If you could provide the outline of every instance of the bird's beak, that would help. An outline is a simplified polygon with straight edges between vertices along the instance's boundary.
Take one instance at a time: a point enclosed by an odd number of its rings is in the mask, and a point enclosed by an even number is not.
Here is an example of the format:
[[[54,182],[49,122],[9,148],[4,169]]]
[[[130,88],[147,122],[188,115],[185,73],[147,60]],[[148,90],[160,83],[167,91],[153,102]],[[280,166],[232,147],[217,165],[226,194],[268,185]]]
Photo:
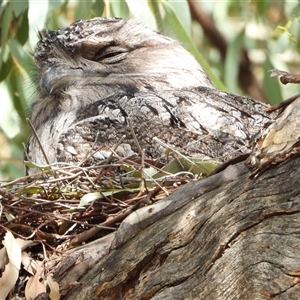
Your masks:
[[[66,67],[58,67],[52,66],[42,73],[43,75],[39,81],[39,85],[41,89],[43,95],[47,95],[54,94],[58,92],[63,90],[63,89],[71,84],[76,82],[79,79],[83,77],[83,73],[82,69],[78,68],[74,69],[64,66]]]

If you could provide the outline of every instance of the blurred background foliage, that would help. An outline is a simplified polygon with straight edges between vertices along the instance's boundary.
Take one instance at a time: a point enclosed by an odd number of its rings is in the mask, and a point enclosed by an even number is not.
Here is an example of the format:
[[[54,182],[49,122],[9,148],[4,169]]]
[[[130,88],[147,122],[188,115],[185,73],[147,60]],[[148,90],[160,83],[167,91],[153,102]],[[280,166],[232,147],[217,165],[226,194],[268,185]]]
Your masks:
[[[192,53],[202,65],[217,87],[233,93],[243,94],[267,103],[273,104],[299,92],[299,87],[295,85],[282,86],[276,78],[270,78],[269,71],[274,68],[296,73],[299,66],[299,19],[299,1],[272,1],[262,0],[258,1],[242,0],[222,1],[160,0],[100,0],[78,1],[59,0],[51,1],[44,0],[38,1],[30,0],[0,1],[0,99],[1,103],[0,114],[0,180],[8,180],[22,176],[23,164],[23,145],[30,132],[25,118],[30,115],[30,103],[38,91],[36,82],[32,55],[35,45],[38,41],[38,31],[46,28],[53,30],[79,19],[88,19],[96,16],[133,18],[180,41],[186,49]]]

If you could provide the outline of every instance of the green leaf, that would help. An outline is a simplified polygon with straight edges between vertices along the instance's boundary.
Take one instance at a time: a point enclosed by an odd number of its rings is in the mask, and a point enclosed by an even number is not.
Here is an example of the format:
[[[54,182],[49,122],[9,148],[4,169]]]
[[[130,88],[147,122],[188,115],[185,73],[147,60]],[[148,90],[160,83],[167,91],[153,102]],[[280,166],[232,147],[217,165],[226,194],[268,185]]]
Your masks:
[[[269,4],[269,1],[263,0],[259,0],[261,1],[255,1],[255,3],[257,7],[257,11],[259,16],[265,18],[266,18],[266,12],[268,8]]]
[[[26,103],[24,97],[24,93],[23,89],[24,89],[23,77],[19,75],[22,74],[16,68],[16,64],[15,64],[13,69],[11,70],[12,72],[9,76],[5,82],[9,93],[9,97],[5,99],[6,101],[12,103],[15,110],[14,112],[6,117],[10,118],[15,117],[18,115],[23,123],[25,124],[26,114],[26,107],[27,109]],[[19,127],[20,125],[20,121],[18,118],[18,123],[11,127]],[[16,122],[16,120],[13,121]]]
[[[14,178],[18,178],[22,176],[23,174],[23,164],[21,163],[21,159],[12,161],[12,159],[8,159],[8,160],[1,159],[0,164],[0,180],[10,180]]]
[[[91,1],[78,1],[78,5],[76,10],[75,13],[75,20],[78,20],[87,19],[91,17],[92,8],[94,3]]]
[[[90,193],[86,194],[82,197],[78,206],[81,207],[87,205],[89,202],[94,201],[98,199],[104,197],[98,192],[92,192],[94,193]]]
[[[186,32],[188,32],[190,37],[191,23],[191,18],[189,6],[186,0],[183,0],[179,1],[169,1],[169,4],[172,8],[177,16],[180,16],[180,20]]]
[[[126,2],[126,1],[122,0],[124,1],[112,1],[110,2],[111,10],[111,14],[108,16],[114,16],[124,18],[129,18],[130,16],[129,8]]]
[[[156,29],[157,29],[156,21],[154,16],[151,10],[147,0],[138,0],[140,1],[132,0],[126,0],[126,2],[129,8],[131,15],[135,17],[137,20],[151,28]]]
[[[169,173],[174,174],[182,172],[190,172],[194,174],[195,175],[201,175],[205,176],[207,175],[214,170],[217,166],[216,162],[210,161],[204,161],[200,159],[194,158],[189,158],[190,161],[187,160],[183,158],[179,158],[178,160],[174,160],[170,162],[165,166],[161,169],[164,171]],[[165,173],[160,172],[152,176],[156,179],[166,175],[165,174]]]
[[[37,194],[41,192],[43,192],[43,188],[40,186],[29,186],[31,187],[19,188],[18,191],[18,195],[21,196],[24,194],[28,194],[32,195]]]
[[[216,162],[212,161],[204,161],[200,159],[190,159],[192,160],[194,164],[192,164],[188,161],[186,159],[180,158],[182,159],[179,159],[182,165],[185,167],[186,171],[189,171],[196,175],[200,175],[206,176],[210,173],[216,168],[218,164]]]
[[[4,212],[5,217],[7,221],[11,221],[15,219],[15,218],[16,217],[11,214],[7,212]]]
[[[1,36],[0,61],[0,69],[2,69],[2,64],[3,60],[4,50],[6,43],[10,26],[13,17],[11,5],[10,3],[7,3],[4,10],[4,13],[1,19]]]
[[[27,59],[27,63],[28,61],[28,55],[24,50],[23,46],[19,43],[19,41],[14,38],[11,38],[9,42],[9,47],[13,56],[15,62],[18,69],[18,72],[25,74],[27,73],[23,66]]]
[[[98,200],[104,197],[109,197],[120,193],[129,192],[134,192],[139,191],[138,187],[133,187],[135,188],[117,189],[109,189],[99,192],[94,192],[86,194],[82,197],[78,206],[79,207],[81,207],[88,204],[89,202],[93,201]]]
[[[263,65],[264,73],[265,75],[263,81],[263,87],[265,92],[267,96],[270,101],[270,104],[273,105],[278,103],[282,101],[282,97],[280,85],[278,80],[275,79],[270,77],[270,70],[274,69],[274,66],[271,61],[269,55],[267,55],[265,61]]]
[[[36,168],[41,171],[50,171],[51,169],[51,167],[46,165],[45,166],[41,166],[36,164],[31,161],[24,161],[24,165],[29,168]]]
[[[14,15],[16,16],[14,17],[19,17],[19,15],[28,9],[28,1],[24,0],[20,1],[10,1]]]
[[[69,24],[69,22],[66,22],[66,24],[63,23],[61,19],[61,16],[57,14],[55,10],[50,10],[49,13],[47,20],[46,27],[52,30],[55,30],[61,27]],[[36,33],[41,30],[44,29],[44,25],[43,27],[40,27],[35,30]],[[32,50],[35,46],[35,44],[31,44]]]
[[[158,173],[158,172],[155,168],[151,167],[147,168],[145,168],[143,169],[144,177],[145,179],[149,179],[153,178],[154,175]]]
[[[159,31],[163,31],[164,26],[163,25],[163,18],[161,12],[161,7],[162,9],[161,2],[156,0],[152,0],[150,1],[149,2],[149,6],[150,6],[152,10],[156,20],[157,28]]]
[[[49,9],[53,10],[62,6],[66,6],[67,5],[69,1],[67,0],[56,0],[54,1],[49,1]]]
[[[19,43],[23,45],[27,42],[29,33],[29,29],[27,13],[25,13],[21,16],[20,17],[18,23],[18,29],[17,29],[15,38]]]
[[[13,67],[13,62],[11,57],[9,57],[3,64],[1,69],[0,76],[0,82],[4,80],[8,77],[10,72],[12,71]],[[8,97],[7,100],[8,102]]]
[[[186,31],[180,19],[175,12],[168,2],[161,2],[166,12],[166,18],[163,20],[169,20],[163,25],[168,27],[172,26],[171,28],[177,39],[182,42],[185,47],[196,59],[200,63],[202,67],[209,77],[214,83],[217,88],[222,90],[226,90],[226,88],[222,82],[217,78],[200,52],[196,48],[191,39],[189,35]]]
[[[233,93],[237,93],[239,92],[238,85],[238,76],[239,66],[241,54],[241,50],[243,46],[244,37],[245,33],[244,28],[229,45],[226,56],[225,63],[224,78],[224,82],[229,91]]]
[[[105,4],[103,0],[96,0],[92,7],[92,9],[94,16],[101,16],[103,13],[105,6]]]

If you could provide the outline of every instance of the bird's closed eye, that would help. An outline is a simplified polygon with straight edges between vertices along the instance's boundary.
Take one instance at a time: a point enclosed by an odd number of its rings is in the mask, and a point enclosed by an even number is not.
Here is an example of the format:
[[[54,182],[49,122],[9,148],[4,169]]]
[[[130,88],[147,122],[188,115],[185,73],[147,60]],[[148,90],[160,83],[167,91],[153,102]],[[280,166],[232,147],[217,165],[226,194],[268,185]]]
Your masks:
[[[127,56],[128,52],[128,50],[124,48],[118,47],[108,47],[104,49],[103,48],[96,52],[92,60],[104,63],[111,64],[118,62],[122,60]]]

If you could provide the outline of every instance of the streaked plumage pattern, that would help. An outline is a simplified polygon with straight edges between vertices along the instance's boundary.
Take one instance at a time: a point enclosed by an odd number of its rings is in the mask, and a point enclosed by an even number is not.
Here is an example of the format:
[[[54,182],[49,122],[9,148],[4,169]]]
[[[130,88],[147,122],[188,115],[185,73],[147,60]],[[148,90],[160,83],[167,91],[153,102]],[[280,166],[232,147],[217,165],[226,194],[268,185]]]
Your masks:
[[[109,18],[96,18],[89,20],[75,22],[68,27],[46,33],[37,45],[34,56],[39,76],[40,95],[33,102],[31,120],[50,163],[58,161],[63,162],[78,163],[83,161],[87,154],[94,151],[93,155],[85,164],[90,165],[107,158],[113,148],[119,156],[140,155],[137,145],[132,133],[132,128],[139,144],[149,159],[166,159],[166,149],[153,138],[156,138],[185,155],[207,159],[215,158],[221,162],[239,154],[249,151],[249,141],[270,118],[263,111],[264,105],[248,98],[219,91],[213,87],[206,74],[195,60],[179,43],[132,20]],[[47,164],[34,135],[30,136],[27,147],[28,159],[40,165]]]

